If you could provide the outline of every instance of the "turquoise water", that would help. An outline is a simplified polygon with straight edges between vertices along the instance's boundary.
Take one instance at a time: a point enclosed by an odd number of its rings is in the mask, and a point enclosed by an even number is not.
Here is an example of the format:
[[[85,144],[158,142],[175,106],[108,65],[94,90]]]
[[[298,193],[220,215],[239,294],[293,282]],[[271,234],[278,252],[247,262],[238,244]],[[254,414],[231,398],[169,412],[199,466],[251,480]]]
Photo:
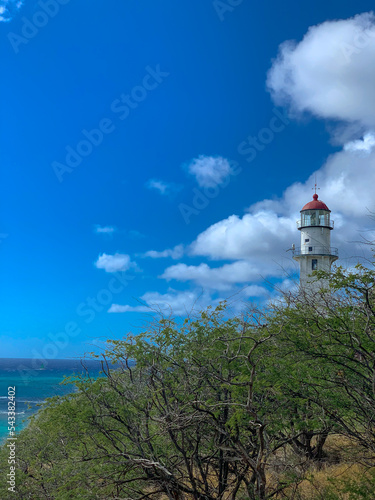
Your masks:
[[[20,431],[27,423],[27,418],[39,410],[39,406],[49,397],[66,394],[70,392],[74,389],[72,385],[61,385],[61,381],[66,377],[85,372],[80,360],[45,360],[41,361],[30,359],[0,359],[0,444],[8,435],[8,387],[15,387],[16,397],[15,396],[16,409],[16,431]],[[89,371],[90,376],[94,377],[98,376],[101,369],[101,365],[99,361],[89,360],[84,362]]]

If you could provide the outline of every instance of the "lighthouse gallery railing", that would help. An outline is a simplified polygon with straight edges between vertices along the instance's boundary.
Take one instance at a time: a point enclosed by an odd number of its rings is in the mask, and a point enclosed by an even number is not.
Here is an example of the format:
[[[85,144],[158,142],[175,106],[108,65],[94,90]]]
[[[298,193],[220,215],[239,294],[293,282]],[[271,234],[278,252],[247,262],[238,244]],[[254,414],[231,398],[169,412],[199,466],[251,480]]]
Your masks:
[[[331,229],[334,229],[334,221],[321,218],[320,220],[316,219],[312,220],[305,217],[303,220],[300,219],[296,221],[297,223],[297,228],[300,229],[304,227],[318,226],[319,227],[327,227]]]
[[[308,255],[327,255],[327,256],[331,255],[339,257],[338,256],[338,249],[333,247],[317,246],[307,246],[305,247],[296,247],[293,251],[293,256]]]

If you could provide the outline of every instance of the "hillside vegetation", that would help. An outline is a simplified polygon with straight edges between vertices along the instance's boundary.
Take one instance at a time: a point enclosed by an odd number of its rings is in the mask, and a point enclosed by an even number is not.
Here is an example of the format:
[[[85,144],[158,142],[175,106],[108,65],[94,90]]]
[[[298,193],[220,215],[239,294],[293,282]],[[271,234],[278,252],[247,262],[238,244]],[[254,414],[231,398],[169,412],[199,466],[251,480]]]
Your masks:
[[[17,499],[133,499],[239,500],[290,499],[358,500],[375,498],[375,330],[374,271],[359,266],[350,272],[339,268],[329,276],[331,290],[312,300],[308,297],[286,297],[283,303],[263,311],[252,310],[242,317],[230,317],[225,304],[182,322],[164,318],[140,334],[121,341],[109,341],[103,360],[104,377],[95,380],[87,377],[74,382],[78,390],[66,396],[52,398],[20,434],[17,441]],[[0,468],[3,478],[7,472],[7,449],[0,451]],[[0,491],[0,499],[16,498],[3,482]],[[122,369],[112,370],[111,362],[121,363]]]

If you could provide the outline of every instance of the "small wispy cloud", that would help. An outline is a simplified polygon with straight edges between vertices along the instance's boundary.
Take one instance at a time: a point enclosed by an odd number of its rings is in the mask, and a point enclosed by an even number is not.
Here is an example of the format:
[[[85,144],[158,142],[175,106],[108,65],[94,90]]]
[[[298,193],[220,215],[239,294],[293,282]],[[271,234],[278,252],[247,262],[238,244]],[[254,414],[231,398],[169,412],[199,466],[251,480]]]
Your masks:
[[[211,156],[200,155],[198,158],[194,158],[191,162],[183,166],[190,175],[194,176],[197,182],[200,187],[214,187],[222,184],[228,176],[232,174],[233,170],[228,160],[220,156],[215,157]]]
[[[182,186],[174,183],[170,183],[162,180],[154,179],[149,179],[146,184],[146,188],[158,191],[161,195],[165,196],[169,196],[175,194],[181,190]]]
[[[108,311],[110,313],[115,313],[136,312],[150,312],[150,307],[148,306],[134,306],[126,305],[112,304]]]
[[[140,298],[143,305],[134,306],[128,305],[112,304],[108,311],[110,313],[143,312],[161,312],[164,314],[168,314],[172,312],[176,315],[185,315],[194,310],[200,310],[205,308],[210,304],[215,303],[209,295],[200,291],[184,291],[182,292],[171,289],[167,293],[163,294],[156,292],[147,292]]]
[[[142,233],[136,230],[131,230],[128,232],[128,236],[132,239],[140,239],[145,238],[145,235]]]
[[[163,251],[159,251],[151,250],[146,252],[143,256],[145,257],[149,257],[154,259],[163,258],[167,258],[169,257],[176,260],[181,259],[184,253],[184,248],[182,244],[180,244],[171,249],[167,249]]]
[[[112,234],[116,231],[116,227],[112,226],[106,226],[96,225],[94,229],[95,233],[100,234]]]
[[[108,273],[128,271],[131,268],[137,268],[136,263],[132,262],[129,255],[125,254],[115,253],[114,255],[104,254],[100,255],[94,265],[99,269],[103,269]]]
[[[20,0],[0,0],[0,22],[10,22],[14,16],[22,6],[24,1]]]

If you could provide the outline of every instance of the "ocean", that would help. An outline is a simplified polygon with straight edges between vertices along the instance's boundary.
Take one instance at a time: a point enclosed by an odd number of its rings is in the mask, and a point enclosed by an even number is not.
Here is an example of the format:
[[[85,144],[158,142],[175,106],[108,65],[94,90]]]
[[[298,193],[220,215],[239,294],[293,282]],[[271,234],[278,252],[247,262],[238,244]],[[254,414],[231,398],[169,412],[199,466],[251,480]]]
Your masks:
[[[80,360],[75,359],[57,360],[12,359],[0,358],[0,444],[9,436],[8,425],[8,388],[15,388],[16,420],[15,425],[17,432],[27,425],[27,418],[39,410],[39,406],[49,397],[66,394],[75,389],[72,385],[60,385],[65,376],[77,375],[85,371]],[[85,366],[89,369],[90,376],[95,377],[99,376],[101,368],[100,360],[85,360]]]

